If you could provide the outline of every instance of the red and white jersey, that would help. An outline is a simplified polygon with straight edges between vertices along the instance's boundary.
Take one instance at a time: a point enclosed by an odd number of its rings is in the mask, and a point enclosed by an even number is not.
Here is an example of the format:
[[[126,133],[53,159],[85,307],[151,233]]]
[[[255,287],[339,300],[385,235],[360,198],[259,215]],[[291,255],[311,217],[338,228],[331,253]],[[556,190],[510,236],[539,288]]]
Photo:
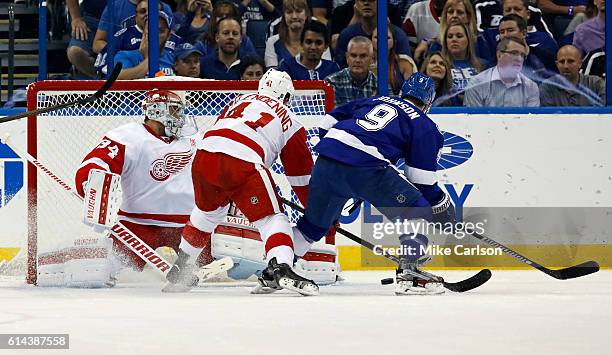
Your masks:
[[[278,100],[261,94],[247,94],[237,98],[225,108],[214,125],[205,134],[203,140],[198,143],[197,148],[212,152],[220,152],[245,161],[263,165],[268,169],[280,157],[288,180],[301,201],[305,206],[308,184],[313,164],[312,155],[306,144],[306,132],[303,126],[298,122],[294,113]]]
[[[149,127],[140,123],[129,123],[110,131],[104,136],[99,145],[87,154],[76,173],[76,187],[79,194],[84,196],[83,183],[87,181],[90,169],[100,169],[121,175],[122,203],[119,212],[120,219],[140,224],[170,227],[182,227],[187,222],[194,205],[194,193],[191,175],[191,167],[195,151],[195,136],[176,139],[159,136]]]

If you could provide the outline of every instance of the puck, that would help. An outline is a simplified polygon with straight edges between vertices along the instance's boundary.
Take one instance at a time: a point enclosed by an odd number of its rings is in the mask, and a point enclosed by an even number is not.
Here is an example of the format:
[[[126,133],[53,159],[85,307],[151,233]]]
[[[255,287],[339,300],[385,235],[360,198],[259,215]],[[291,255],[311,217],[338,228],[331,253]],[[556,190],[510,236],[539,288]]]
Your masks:
[[[386,279],[382,279],[381,282],[382,285],[387,285],[392,284],[394,283],[394,279],[392,278],[384,278]]]

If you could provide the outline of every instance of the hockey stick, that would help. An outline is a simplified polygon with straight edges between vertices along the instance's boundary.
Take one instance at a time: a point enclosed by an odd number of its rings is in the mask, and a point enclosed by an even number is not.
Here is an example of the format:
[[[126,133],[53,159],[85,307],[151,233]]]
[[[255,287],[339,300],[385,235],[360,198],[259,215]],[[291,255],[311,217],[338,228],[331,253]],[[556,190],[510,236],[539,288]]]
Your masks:
[[[557,279],[563,280],[575,278],[591,274],[599,271],[599,264],[595,261],[589,261],[562,269],[554,270],[549,269],[503,245],[485,236],[472,231],[470,235],[492,246],[502,249],[502,251],[518,260],[531,266],[538,270],[543,272]]]
[[[476,274],[464,280],[455,283],[442,281],[445,288],[455,292],[465,292],[478,287],[487,282],[491,277],[491,272],[487,269],[483,269]],[[359,237],[358,236],[339,227],[336,231],[353,241],[372,251],[375,249],[375,245]],[[304,210],[302,207],[288,200],[281,198],[283,203],[303,214]],[[383,249],[382,252],[382,256],[398,264],[400,260],[397,256],[389,254]],[[388,283],[387,281],[382,283]]]
[[[54,111],[68,107],[79,105],[82,105],[96,101],[101,98],[116,80],[120,73],[123,65],[119,62],[116,63],[110,76],[95,93],[87,97],[67,102],[57,105],[25,112],[15,115],[0,118],[0,123],[8,122],[26,117],[32,115],[37,115]]]
[[[585,276],[599,271],[599,264],[595,261],[587,261],[580,264],[568,267],[563,269],[553,270],[549,269],[534,261],[499,243],[485,236],[472,231],[472,232],[468,234],[494,247],[499,248],[504,252],[518,260],[531,266],[538,270],[543,272],[557,279],[564,280]],[[363,201],[358,201],[352,208],[353,211]]]

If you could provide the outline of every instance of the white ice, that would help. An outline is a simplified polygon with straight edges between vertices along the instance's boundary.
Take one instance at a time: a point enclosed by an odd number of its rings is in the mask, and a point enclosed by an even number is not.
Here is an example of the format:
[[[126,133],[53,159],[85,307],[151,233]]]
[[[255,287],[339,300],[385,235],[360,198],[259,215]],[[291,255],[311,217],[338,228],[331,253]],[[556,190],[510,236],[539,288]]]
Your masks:
[[[86,354],[344,354],[612,354],[612,270],[572,280],[558,281],[537,271],[493,271],[493,278],[480,288],[463,294],[449,293],[439,296],[394,296],[392,286],[380,286],[379,278],[393,276],[393,271],[344,272],[345,281],[339,285],[321,287],[321,296],[304,297],[289,293],[266,295],[249,295],[250,284],[211,284],[186,294],[161,294],[161,281],[134,282],[141,276],[132,275],[112,289],[91,290],[38,288],[14,281],[0,283],[0,333],[70,333],[70,353]],[[448,281],[456,281],[471,275],[473,271],[439,271]],[[48,353],[65,353],[65,350],[55,350]],[[23,350],[14,351],[18,354],[29,353]],[[29,350],[40,355],[41,350]]]

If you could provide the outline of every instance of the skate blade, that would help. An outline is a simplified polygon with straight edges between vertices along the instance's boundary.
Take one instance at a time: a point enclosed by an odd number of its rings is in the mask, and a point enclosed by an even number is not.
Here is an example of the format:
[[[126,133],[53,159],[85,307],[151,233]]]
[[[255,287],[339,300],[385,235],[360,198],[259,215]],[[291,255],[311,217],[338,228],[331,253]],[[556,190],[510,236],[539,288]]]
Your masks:
[[[218,275],[222,273],[230,270],[234,265],[233,259],[230,257],[225,257],[221,259],[216,260],[204,266],[200,267],[196,275],[200,279],[199,284]]]
[[[396,286],[395,294],[399,296],[412,295],[436,295],[445,293],[444,286],[440,283],[426,283],[425,287],[417,286],[413,286],[412,282],[406,281],[399,281]]]
[[[252,294],[270,294],[280,290],[280,288],[275,288],[267,285],[265,281],[261,278],[256,279],[258,282],[256,286],[252,288],[253,289],[249,292]]]
[[[272,288],[271,287],[263,286],[259,284],[258,284],[249,292],[252,294],[270,294],[280,290]]]
[[[281,277],[278,281],[279,286],[283,288],[300,294],[306,296],[314,296],[319,295],[319,289],[317,285],[309,282],[299,281],[294,280],[286,277]]]

